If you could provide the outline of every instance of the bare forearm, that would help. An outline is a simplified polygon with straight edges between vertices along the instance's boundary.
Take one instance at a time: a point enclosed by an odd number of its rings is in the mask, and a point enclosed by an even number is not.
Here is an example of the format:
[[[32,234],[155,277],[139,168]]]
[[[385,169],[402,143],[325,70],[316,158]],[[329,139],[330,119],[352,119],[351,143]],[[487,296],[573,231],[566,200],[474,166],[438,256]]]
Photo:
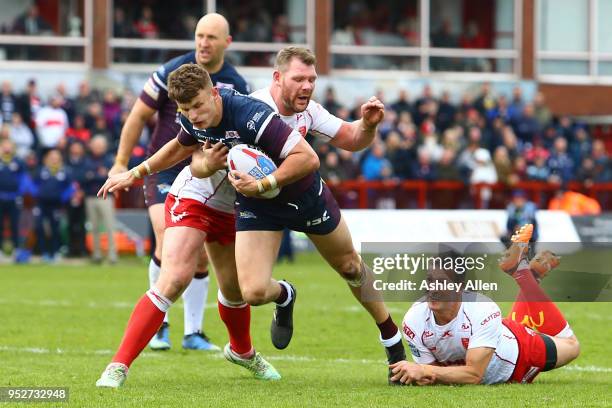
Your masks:
[[[463,365],[465,366],[451,366],[445,367],[430,365],[425,366],[426,371],[434,374],[437,383],[450,384],[479,384],[482,376],[479,373],[474,367]]]
[[[332,139],[331,144],[342,149],[354,152],[363,150],[371,145],[376,133],[376,126],[366,125],[361,119],[350,123],[348,122],[344,122],[335,137]]]
[[[155,110],[146,105],[138,98],[128,116],[121,132],[119,145],[115,161],[116,164],[127,166],[133,149],[137,143],[148,120],[155,114]]]
[[[167,169],[175,165],[188,158],[198,147],[198,145],[190,146],[184,146],[180,144],[176,138],[167,143],[145,162],[150,166],[148,170],[143,162],[138,166],[136,168],[141,174],[154,173]]]

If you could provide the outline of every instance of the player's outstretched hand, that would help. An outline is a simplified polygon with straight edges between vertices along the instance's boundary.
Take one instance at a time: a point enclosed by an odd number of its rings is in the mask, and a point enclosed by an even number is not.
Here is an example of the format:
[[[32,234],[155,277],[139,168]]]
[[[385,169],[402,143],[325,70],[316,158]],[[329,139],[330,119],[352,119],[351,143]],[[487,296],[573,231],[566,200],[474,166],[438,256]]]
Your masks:
[[[376,97],[372,95],[368,101],[361,106],[361,112],[363,124],[366,128],[371,128],[376,126],[383,120],[385,112],[385,108],[383,103]]]
[[[101,188],[96,195],[99,197],[101,196],[105,199],[107,195],[121,189],[126,189],[132,185],[136,179],[134,175],[131,171],[124,171],[126,172],[119,173],[109,177]]]
[[[258,195],[259,191],[256,178],[248,174],[234,170],[229,172],[228,177],[230,182],[236,190],[239,193],[247,197],[254,197]]]
[[[394,374],[391,378],[391,381],[399,381],[403,384],[410,384],[414,383],[421,385],[432,384],[436,379],[431,375],[426,375],[425,368],[421,365],[403,360],[390,365],[389,366]]]

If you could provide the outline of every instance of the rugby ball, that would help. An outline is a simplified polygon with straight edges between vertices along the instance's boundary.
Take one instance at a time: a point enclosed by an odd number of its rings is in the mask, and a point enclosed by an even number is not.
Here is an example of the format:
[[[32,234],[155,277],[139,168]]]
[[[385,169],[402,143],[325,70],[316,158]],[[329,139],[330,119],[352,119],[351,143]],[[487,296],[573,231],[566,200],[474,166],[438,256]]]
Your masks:
[[[256,149],[245,144],[240,144],[232,147],[229,151],[227,158],[227,162],[229,170],[236,170],[251,175],[257,179],[261,179],[274,172],[277,168],[274,162],[264,153]],[[258,197],[270,199],[276,197],[280,192],[280,188],[275,189],[258,195]]]

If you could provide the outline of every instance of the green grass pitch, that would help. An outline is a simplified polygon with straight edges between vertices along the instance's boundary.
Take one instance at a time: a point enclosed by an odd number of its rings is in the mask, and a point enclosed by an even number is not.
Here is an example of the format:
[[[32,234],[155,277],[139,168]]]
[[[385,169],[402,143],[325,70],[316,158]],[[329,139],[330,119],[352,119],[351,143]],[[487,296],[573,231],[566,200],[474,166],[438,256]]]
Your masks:
[[[266,383],[255,380],[243,369],[226,362],[220,354],[182,350],[181,345],[183,331],[183,312],[180,300],[171,310],[171,337],[173,348],[167,352],[145,351],[133,364],[126,384],[119,390],[98,389],[93,385],[118,345],[133,305],[148,287],[146,264],[133,258],[114,266],[50,266],[42,265],[20,266],[0,265],[0,386],[65,386],[70,388],[69,403],[48,403],[43,406],[114,407],[364,407],[464,406],[477,407],[514,406],[521,407],[612,406],[612,362],[610,340],[612,333],[611,303],[567,303],[560,305],[581,341],[583,354],[569,367],[540,375],[533,385],[401,387],[387,387],[384,352],[377,339],[378,330],[350,293],[343,281],[317,255],[303,254],[294,265],[282,264],[275,269],[275,278],[286,278],[297,285],[299,295],[296,307],[294,339],[288,349],[281,351],[274,349],[268,337],[272,306],[253,308],[252,331],[255,347],[273,362],[284,378],[280,382]],[[221,347],[228,337],[215,307],[216,289],[212,283],[205,318],[205,331]],[[408,304],[389,303],[395,322],[400,323]]]

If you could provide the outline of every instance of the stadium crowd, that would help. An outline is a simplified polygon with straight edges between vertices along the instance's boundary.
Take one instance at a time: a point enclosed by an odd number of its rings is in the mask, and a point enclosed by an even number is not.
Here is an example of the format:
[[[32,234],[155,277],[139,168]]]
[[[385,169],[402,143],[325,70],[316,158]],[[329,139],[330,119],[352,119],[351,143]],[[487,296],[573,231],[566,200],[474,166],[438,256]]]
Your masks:
[[[322,177],[332,184],[345,180],[456,180],[468,184],[501,182],[511,187],[520,181],[535,180],[561,186],[570,181],[578,181],[586,186],[612,180],[611,162],[603,140],[591,136],[589,129],[566,116],[554,118],[539,92],[532,102],[526,100],[517,86],[510,97],[493,94],[490,84],[484,82],[478,96],[462,95],[458,104],[453,102],[448,91],[436,96],[428,85],[424,89],[415,99],[402,90],[396,100],[386,100],[380,91],[377,96],[386,104],[386,116],[371,147],[362,153],[355,154],[335,148],[327,143],[313,142],[320,159]],[[40,96],[36,81],[31,79],[24,90],[13,90],[10,81],[2,82],[0,93],[1,118],[0,202],[3,216],[9,215],[11,228],[15,232],[19,216],[12,204],[19,208],[26,195],[26,206],[32,196],[37,202],[30,222],[33,231],[38,231],[41,252],[52,259],[59,248],[59,211],[67,211],[69,254],[77,256],[85,254],[84,244],[86,213],[94,222],[96,201],[95,194],[104,181],[116,151],[121,128],[136,97],[131,91],[97,90],[82,81],[76,95],[67,94],[64,84],[57,84],[56,92],[47,99]],[[357,120],[362,100],[356,100],[354,106],[344,106],[336,100],[334,88],[327,88],[318,100],[332,113],[345,120]],[[149,133],[146,129],[133,153],[131,167],[144,159]],[[106,218],[107,228],[114,228],[110,209],[98,209]],[[94,259],[101,260],[100,250],[94,250]],[[26,176],[32,183],[14,182]],[[117,255],[111,252],[109,259],[114,262]]]

